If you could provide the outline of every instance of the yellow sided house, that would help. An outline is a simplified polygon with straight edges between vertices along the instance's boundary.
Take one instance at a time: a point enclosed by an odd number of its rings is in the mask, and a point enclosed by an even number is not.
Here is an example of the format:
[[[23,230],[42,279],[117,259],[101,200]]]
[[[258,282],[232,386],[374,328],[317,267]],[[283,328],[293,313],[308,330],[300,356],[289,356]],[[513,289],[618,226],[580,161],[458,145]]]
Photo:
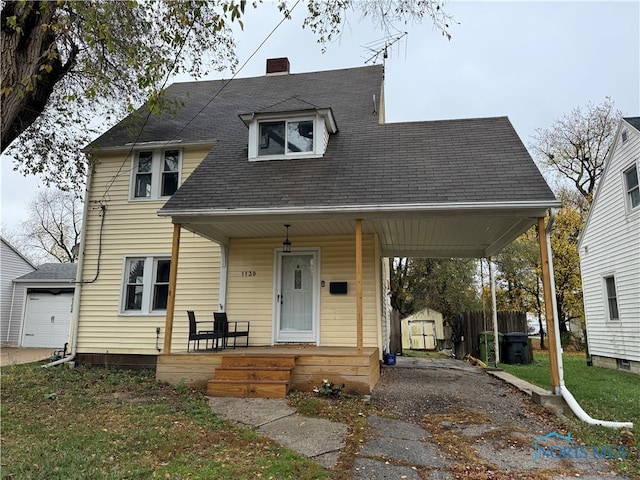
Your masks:
[[[388,258],[396,256],[449,257],[487,257],[499,251],[558,204],[506,117],[387,124],[384,119],[383,67],[379,65],[332,71],[291,74],[287,58],[267,60],[267,74],[261,77],[175,84],[167,89],[167,98],[178,102],[173,112],[146,118],[145,108],[105,133],[89,147],[97,162],[88,182],[85,224],[71,337],[72,354],[77,362],[149,366],[156,369],[157,379],[207,385],[211,395],[282,396],[289,388],[310,389],[326,380],[344,384],[347,391],[369,393],[379,378],[379,363],[388,347]]]

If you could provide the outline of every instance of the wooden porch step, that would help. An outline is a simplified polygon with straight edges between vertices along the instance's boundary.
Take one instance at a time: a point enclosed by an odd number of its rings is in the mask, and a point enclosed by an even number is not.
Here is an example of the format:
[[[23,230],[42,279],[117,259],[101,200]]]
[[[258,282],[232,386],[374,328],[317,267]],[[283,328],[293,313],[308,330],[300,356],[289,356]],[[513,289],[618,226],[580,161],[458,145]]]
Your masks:
[[[260,367],[259,369],[255,369],[252,367],[220,367],[215,370],[215,380],[236,380],[259,381],[288,381],[291,377],[291,368],[285,367]]]
[[[282,398],[286,397],[289,387],[289,381],[249,381],[219,380],[215,379],[208,382],[207,394],[210,396],[221,397],[258,398]]]
[[[208,396],[255,398],[284,398],[288,393],[291,383],[291,373],[295,365],[296,355],[272,355],[230,354],[222,356],[221,366],[215,369],[214,378],[208,382],[207,392]]]
[[[245,367],[249,368],[278,367],[286,367],[292,369],[295,365],[296,355],[250,355],[244,354],[242,355],[224,355],[222,358],[221,368],[232,367]]]

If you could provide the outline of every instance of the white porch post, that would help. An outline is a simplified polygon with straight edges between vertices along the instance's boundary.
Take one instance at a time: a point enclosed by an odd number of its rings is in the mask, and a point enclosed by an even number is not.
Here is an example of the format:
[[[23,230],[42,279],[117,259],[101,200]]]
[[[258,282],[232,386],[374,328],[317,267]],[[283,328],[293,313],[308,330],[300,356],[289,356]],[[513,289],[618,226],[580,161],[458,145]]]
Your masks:
[[[357,343],[357,353],[360,354],[363,352],[363,295],[362,272],[362,220],[357,218],[356,223],[356,311]]]
[[[228,244],[221,243],[219,244],[220,250],[220,260],[219,297],[219,312],[226,312],[226,296],[227,286],[228,264]]]

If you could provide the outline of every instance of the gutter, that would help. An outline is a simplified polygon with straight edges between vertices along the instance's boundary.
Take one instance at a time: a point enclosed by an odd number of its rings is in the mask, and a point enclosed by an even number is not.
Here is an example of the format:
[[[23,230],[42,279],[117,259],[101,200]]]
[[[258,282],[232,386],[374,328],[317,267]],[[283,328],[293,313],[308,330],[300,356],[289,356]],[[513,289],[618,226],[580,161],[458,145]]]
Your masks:
[[[83,281],[82,280],[84,260],[84,254],[86,241],[87,223],[89,203],[89,197],[91,181],[92,177],[90,168],[87,177],[87,187],[85,191],[83,214],[83,222],[81,236],[77,270],[72,308],[72,316],[73,334],[71,344],[71,350],[70,355],[59,360],[43,365],[43,368],[47,368],[70,362],[75,359],[77,352],[77,342],[79,325],[80,300]]]
[[[558,363],[559,382],[560,384],[555,393],[561,395],[574,414],[581,420],[591,425],[598,425],[611,428],[633,428],[633,422],[623,422],[607,421],[594,419],[585,412],[565,385],[562,357],[562,349],[561,344],[557,311],[554,274],[550,274],[550,278],[552,298],[557,359]],[[554,222],[556,213],[555,209],[550,209],[550,218],[545,229],[545,234],[547,242],[547,249],[550,271],[553,272],[553,265],[551,243],[550,233]]]
[[[514,202],[466,202],[427,204],[398,204],[362,205],[306,206],[262,208],[222,208],[200,209],[161,209],[157,212],[158,216],[174,216],[178,217],[193,216],[214,216],[225,217],[251,215],[314,214],[313,213],[323,214],[351,213],[355,214],[372,213],[381,213],[414,212],[421,213],[426,211],[439,212],[449,212],[453,209],[458,211],[463,210],[476,211],[483,210],[544,209],[560,207],[560,201],[519,201]]]

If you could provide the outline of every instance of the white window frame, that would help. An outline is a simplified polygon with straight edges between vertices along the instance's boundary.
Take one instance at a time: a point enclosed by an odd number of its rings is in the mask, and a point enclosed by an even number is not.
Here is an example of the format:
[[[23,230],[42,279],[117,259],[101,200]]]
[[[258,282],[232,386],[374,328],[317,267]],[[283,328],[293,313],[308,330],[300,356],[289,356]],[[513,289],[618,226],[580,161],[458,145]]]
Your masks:
[[[608,321],[615,322],[620,322],[620,305],[618,300],[619,298],[617,291],[617,286],[614,274],[608,274],[603,277],[603,285],[606,313],[606,317]],[[613,318],[610,306],[610,300],[607,281],[612,278],[615,297],[610,298],[615,300],[615,303],[617,312],[617,317]]]
[[[324,155],[329,139],[329,135],[338,131],[331,109],[319,109],[314,111],[307,111],[280,113],[259,113],[243,114],[239,116],[248,128],[248,161],[264,161],[303,158],[320,158]],[[285,122],[285,133],[287,122],[298,122],[301,121],[313,121],[313,149],[308,152],[286,152],[286,144],[284,154],[270,155],[259,155],[260,135],[260,123]]]
[[[183,155],[182,149],[176,148],[150,149],[139,149],[134,152],[131,161],[131,172],[129,196],[129,201],[151,201],[170,198],[171,195],[161,195],[162,186],[165,173],[177,173],[177,189],[181,184],[181,178]],[[151,191],[149,196],[136,197],[136,187],[138,172],[138,167],[139,155],[144,152],[152,152],[151,183]],[[164,161],[166,152],[178,151],[178,164],[177,171],[164,172]]]
[[[121,315],[129,316],[130,315],[166,315],[166,309],[153,309],[154,296],[156,284],[165,284],[168,282],[158,282],[157,277],[158,261],[170,260],[171,255],[155,255],[129,255],[124,257],[123,264],[120,303],[119,311]],[[141,309],[127,309],[127,290],[131,261],[143,261],[142,289]]]
[[[640,169],[637,163],[633,163],[632,165],[627,168],[623,170],[622,179],[623,186],[625,194],[625,203],[628,212],[633,212],[640,211],[640,203],[634,206],[632,203],[632,197],[631,192],[634,190],[638,190],[640,193]],[[627,173],[635,169],[639,184],[630,190],[627,180]]]

